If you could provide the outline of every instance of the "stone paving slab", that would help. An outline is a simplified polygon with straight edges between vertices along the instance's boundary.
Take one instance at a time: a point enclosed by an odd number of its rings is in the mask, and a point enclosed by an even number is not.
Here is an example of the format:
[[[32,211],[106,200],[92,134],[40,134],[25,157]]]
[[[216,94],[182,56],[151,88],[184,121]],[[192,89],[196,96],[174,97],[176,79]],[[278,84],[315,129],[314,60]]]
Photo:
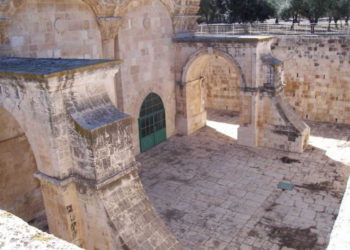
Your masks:
[[[250,148],[239,146],[234,139],[213,128],[205,127],[190,136],[176,136],[137,157],[142,165],[140,172],[141,178],[146,191],[160,215],[185,249],[324,249],[329,241],[329,236],[336,218],[350,168],[350,127],[311,122],[312,134],[309,147],[304,154],[297,154],[261,148]],[[224,113],[210,111],[207,119],[234,125],[238,119]],[[295,184],[294,190],[281,190],[276,187],[280,181]]]

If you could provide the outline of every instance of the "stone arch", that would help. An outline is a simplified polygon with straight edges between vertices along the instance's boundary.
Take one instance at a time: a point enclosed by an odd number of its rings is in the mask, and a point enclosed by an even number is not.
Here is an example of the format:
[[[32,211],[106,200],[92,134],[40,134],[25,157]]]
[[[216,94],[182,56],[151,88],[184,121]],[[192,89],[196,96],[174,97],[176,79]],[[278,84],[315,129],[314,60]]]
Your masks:
[[[160,90],[153,87],[143,90],[141,90],[139,95],[137,99],[134,104],[135,108],[135,114],[134,116],[136,120],[139,118],[139,114],[142,107],[142,105],[144,101],[147,97],[149,95],[152,93],[157,94],[155,95],[159,96],[163,103],[164,108],[166,113],[166,118],[167,128],[171,125],[169,121],[171,115],[169,111],[173,108],[172,107],[170,103],[166,101],[166,95],[161,92]],[[137,130],[136,134],[138,138],[139,137],[138,130]],[[167,130],[167,137],[169,134],[169,130]]]
[[[1,16],[5,18],[11,18],[12,16],[17,10],[19,8],[24,4],[25,0],[16,0],[18,1],[12,0],[4,0],[1,2],[0,9],[0,16]]]
[[[90,6],[98,17],[103,17],[122,16],[124,15],[127,8],[132,4],[136,2],[138,6],[141,6],[137,3],[141,3],[144,1],[132,0],[126,0],[122,1],[118,0],[108,0],[104,1],[98,0],[82,0]],[[173,0],[159,0],[167,9],[172,14],[175,10],[176,5]]]
[[[6,13],[10,16],[5,29],[1,31],[3,34],[5,43],[0,46],[0,53],[9,56],[28,57],[61,58],[98,58],[102,57],[102,42],[100,30],[95,15],[90,6],[81,0],[68,1],[70,0],[56,1],[51,0],[47,3],[43,3],[35,0],[22,0],[20,5],[10,8]],[[10,7],[15,5],[9,2]],[[78,45],[77,41],[82,41]],[[32,18],[36,16],[39,18]]]
[[[187,62],[182,71],[182,84],[186,84],[188,81],[192,81],[189,78],[189,74],[191,70],[195,70],[196,75],[200,74],[200,70],[207,64],[210,59],[211,56],[218,56],[223,58],[236,69],[239,73],[241,85],[241,87],[245,87],[247,86],[245,77],[241,68],[241,67],[234,57],[220,50],[216,49],[209,48],[207,49],[202,49],[198,51],[191,55]],[[196,66],[196,69],[192,68]]]
[[[149,1],[143,0],[127,0],[129,1],[125,1],[125,3],[120,5],[120,6],[118,9],[118,15],[123,16],[128,12],[139,8],[147,3]],[[168,14],[172,14],[175,10],[175,4],[173,0],[158,0],[167,10],[170,13]]]
[[[199,50],[190,56],[182,70],[181,79],[181,83],[178,87],[177,96],[178,109],[177,124],[178,131],[183,134],[189,134],[206,125],[207,117],[207,108],[216,110],[227,111],[233,114],[240,114],[242,107],[241,89],[246,86],[246,81],[242,69],[236,60],[230,55],[218,49],[209,48]],[[218,67],[219,63],[226,67],[221,73],[221,67]],[[210,74],[214,72],[218,75],[212,78]],[[209,64],[211,70],[216,69],[212,72],[207,72]],[[224,77],[224,81],[220,80]],[[216,71],[218,68],[220,72]]]
[[[25,131],[16,118],[16,116],[7,111],[4,107],[0,106],[0,191],[0,208],[10,212],[20,217],[32,225],[44,230],[48,230],[48,224],[46,216],[45,207],[40,182],[33,176],[37,171],[37,158],[33,150]]]

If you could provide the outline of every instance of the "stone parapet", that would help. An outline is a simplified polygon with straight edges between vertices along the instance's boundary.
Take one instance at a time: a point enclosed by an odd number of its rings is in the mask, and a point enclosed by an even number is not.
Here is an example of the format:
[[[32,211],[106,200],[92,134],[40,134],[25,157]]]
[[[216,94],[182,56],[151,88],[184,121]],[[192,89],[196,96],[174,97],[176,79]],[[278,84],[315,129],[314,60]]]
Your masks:
[[[348,183],[341,204],[339,212],[332,231],[330,238],[330,241],[327,250],[331,250],[348,249],[350,248],[350,237],[349,239],[350,231],[350,180],[349,178]]]
[[[41,231],[36,228],[29,226],[26,222],[19,218],[14,215],[0,209],[0,248],[5,249],[40,249],[47,250],[51,249],[62,250],[77,250],[82,249],[72,244],[57,238],[50,234]]]

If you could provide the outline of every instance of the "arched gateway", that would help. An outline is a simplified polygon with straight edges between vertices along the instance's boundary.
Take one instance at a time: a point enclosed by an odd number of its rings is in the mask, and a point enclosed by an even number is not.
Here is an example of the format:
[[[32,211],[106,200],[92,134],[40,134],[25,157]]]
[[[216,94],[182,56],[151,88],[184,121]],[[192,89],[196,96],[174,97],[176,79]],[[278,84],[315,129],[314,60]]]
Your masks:
[[[224,41],[213,37],[201,38],[180,36],[172,40],[176,43],[176,61],[180,62],[176,70],[177,92],[177,112],[176,123],[178,132],[187,135],[206,125],[205,96],[204,86],[207,84],[214,92],[208,92],[207,99],[212,107],[224,109],[236,109],[239,113],[239,127],[237,132],[238,144],[249,146],[261,146],[295,152],[302,152],[307,144],[307,140],[310,129],[304,122],[300,120],[283,96],[284,79],[283,74],[283,62],[271,56],[271,44],[274,37],[259,37],[255,38],[233,37]],[[215,59],[220,59],[221,65],[230,66],[226,79],[222,80],[225,72],[219,66],[220,70],[216,70]],[[208,66],[214,60],[211,65],[214,73],[208,74]],[[217,78],[213,80],[215,70]],[[218,87],[220,82],[225,83]]]
[[[160,143],[166,140],[166,124],[165,111],[163,103],[161,99],[158,95],[154,93],[150,93],[145,99],[141,107],[138,123],[139,123],[139,133],[141,153]]]

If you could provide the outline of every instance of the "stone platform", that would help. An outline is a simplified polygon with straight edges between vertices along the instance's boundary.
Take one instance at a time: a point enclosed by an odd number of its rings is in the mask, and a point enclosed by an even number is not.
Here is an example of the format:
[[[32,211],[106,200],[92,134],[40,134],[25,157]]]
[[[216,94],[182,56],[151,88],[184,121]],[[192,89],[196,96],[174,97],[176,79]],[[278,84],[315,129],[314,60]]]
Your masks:
[[[185,249],[323,249],[327,246],[332,228],[338,212],[350,168],[350,128],[329,124],[308,122],[312,129],[310,144],[304,154],[299,154],[260,148],[254,149],[237,145],[235,138],[236,118],[221,112],[208,112],[208,126],[189,136],[177,136],[140,155],[137,160],[143,165],[140,174],[144,187],[158,212]],[[277,188],[279,182],[295,184],[294,190],[282,190]]]

